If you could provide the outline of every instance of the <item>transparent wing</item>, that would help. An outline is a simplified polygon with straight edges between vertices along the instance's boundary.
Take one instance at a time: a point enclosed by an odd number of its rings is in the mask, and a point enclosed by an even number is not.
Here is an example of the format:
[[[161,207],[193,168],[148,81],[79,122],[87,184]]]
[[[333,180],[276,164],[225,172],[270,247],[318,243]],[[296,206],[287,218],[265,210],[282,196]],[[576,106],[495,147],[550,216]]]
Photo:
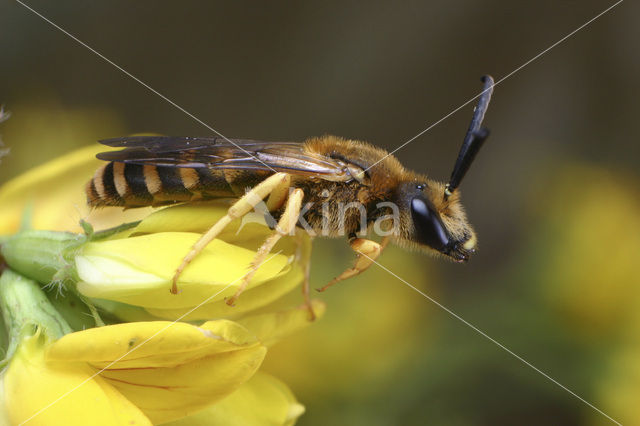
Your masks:
[[[342,161],[318,154],[305,151],[303,143],[293,142],[272,142],[238,139],[181,137],[159,136],[135,136],[103,140],[99,142],[104,145],[125,148],[121,150],[98,153],[97,158],[108,161],[146,165],[188,168],[231,169],[273,171],[317,177],[334,181],[348,180],[350,177]]]

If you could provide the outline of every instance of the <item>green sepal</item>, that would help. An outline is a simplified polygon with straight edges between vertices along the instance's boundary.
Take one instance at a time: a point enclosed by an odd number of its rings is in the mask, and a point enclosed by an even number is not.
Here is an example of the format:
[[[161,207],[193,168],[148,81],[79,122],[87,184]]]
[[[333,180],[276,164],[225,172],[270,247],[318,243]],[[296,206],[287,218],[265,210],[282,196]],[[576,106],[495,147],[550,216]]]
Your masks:
[[[138,221],[126,223],[110,228],[103,230],[95,232],[90,224],[83,221],[81,224],[88,238],[88,241],[97,241],[107,239],[111,237],[134,228],[143,221]],[[85,227],[85,224],[89,226],[90,227]]]
[[[23,339],[34,335],[39,330],[47,339],[54,340],[73,331],[66,321],[54,307],[48,299],[39,284],[9,269],[5,269],[0,277],[0,306],[8,337],[8,344],[5,359],[0,362],[0,366],[4,364],[10,360],[18,346]]]
[[[33,230],[28,230],[16,234],[5,240],[0,247],[0,252],[5,261],[10,268],[29,278],[44,284],[55,282],[62,282],[75,277],[75,270],[73,260],[74,252],[87,241],[87,236],[65,232]]]

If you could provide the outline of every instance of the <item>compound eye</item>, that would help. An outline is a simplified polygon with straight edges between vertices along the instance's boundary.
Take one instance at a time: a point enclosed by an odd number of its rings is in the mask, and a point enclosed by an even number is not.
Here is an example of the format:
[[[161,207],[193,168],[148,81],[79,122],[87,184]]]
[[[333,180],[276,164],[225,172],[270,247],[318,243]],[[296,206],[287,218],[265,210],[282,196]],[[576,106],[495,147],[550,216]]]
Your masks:
[[[416,237],[418,242],[429,246],[439,251],[443,252],[448,248],[450,241],[443,223],[439,215],[431,203],[427,200],[420,197],[416,197],[411,200],[411,213],[416,233]]]

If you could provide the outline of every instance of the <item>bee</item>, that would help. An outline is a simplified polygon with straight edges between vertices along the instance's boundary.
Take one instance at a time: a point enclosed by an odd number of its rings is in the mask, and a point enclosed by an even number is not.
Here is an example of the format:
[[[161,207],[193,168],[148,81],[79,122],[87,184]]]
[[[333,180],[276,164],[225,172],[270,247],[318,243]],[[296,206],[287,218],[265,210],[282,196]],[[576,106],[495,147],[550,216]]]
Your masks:
[[[124,149],[99,153],[97,157],[108,162],[97,171],[86,187],[88,204],[93,207],[118,206],[127,208],[173,204],[224,198],[236,199],[225,215],[198,240],[176,269],[171,290],[176,295],[178,277],[188,265],[230,222],[247,214],[262,201],[276,222],[273,232],[258,250],[249,272],[227,303],[233,305],[267,255],[281,237],[301,227],[311,234],[330,237],[347,236],[351,247],[357,254],[356,263],[319,290],[324,290],[336,283],[359,274],[373,264],[389,242],[411,249],[415,249],[445,257],[457,262],[466,262],[477,249],[477,238],[461,204],[458,187],[480,148],[489,135],[489,130],[481,126],[495,84],[490,76],[483,76],[484,86],[448,183],[444,184],[405,168],[395,157],[384,150],[364,142],[332,136],[314,137],[302,142],[279,142],[218,138],[142,136],[102,140],[101,144]],[[364,237],[373,231],[386,232],[379,243]],[[302,291],[309,307],[309,283],[308,274]],[[360,207],[344,209],[345,205]]]

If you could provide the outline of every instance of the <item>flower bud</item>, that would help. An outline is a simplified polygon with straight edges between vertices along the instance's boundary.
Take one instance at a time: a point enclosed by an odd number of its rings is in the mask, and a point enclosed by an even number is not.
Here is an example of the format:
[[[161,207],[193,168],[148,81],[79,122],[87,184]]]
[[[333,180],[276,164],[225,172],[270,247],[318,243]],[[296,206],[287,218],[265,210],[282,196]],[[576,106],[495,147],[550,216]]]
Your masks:
[[[6,268],[0,278],[0,306],[9,340],[5,360],[9,360],[21,342],[25,339],[35,334],[38,330],[47,340],[54,340],[72,331],[67,323],[51,304],[38,284]]]
[[[0,245],[0,252],[9,266],[14,270],[25,276],[41,283],[46,284],[58,279],[67,278],[66,272],[70,272],[69,268],[73,254],[73,249],[87,239],[82,235],[64,232],[32,230],[26,230],[9,237]]]

